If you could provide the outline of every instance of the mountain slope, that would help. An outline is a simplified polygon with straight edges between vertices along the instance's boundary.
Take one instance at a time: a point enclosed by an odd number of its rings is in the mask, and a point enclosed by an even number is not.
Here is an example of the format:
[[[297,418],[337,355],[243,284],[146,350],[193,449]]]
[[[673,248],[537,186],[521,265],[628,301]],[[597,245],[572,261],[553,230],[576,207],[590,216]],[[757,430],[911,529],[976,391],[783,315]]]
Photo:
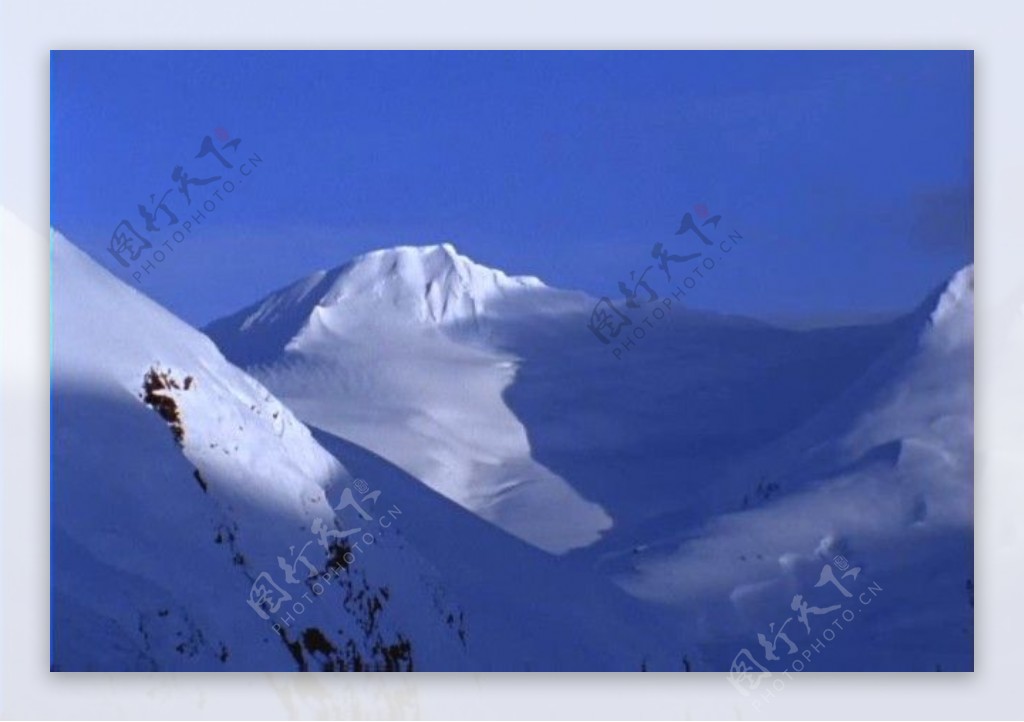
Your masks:
[[[464,646],[446,616],[459,611],[444,602],[435,572],[396,535],[382,535],[368,560],[325,579],[301,567],[294,585],[285,582],[278,562],[310,540],[305,556],[320,573],[332,565],[337,549],[320,549],[310,528],[318,522],[331,529],[346,528],[332,505],[353,478],[267,390],[225,361],[210,341],[104,271],[60,236],[54,235],[53,461],[53,664],[56,669],[334,669],[406,667],[414,657],[426,666],[459,667],[467,663]],[[264,571],[293,599],[267,620],[246,603]],[[290,612],[295,620],[272,626]]]
[[[704,618],[688,631],[704,643],[703,665],[723,669],[743,646],[756,645],[756,635],[792,614],[786,606],[795,593],[812,593],[821,566],[840,554],[861,567],[860,588],[871,581],[883,590],[868,614],[857,608],[857,632],[829,648],[814,670],[859,670],[869,658],[872,670],[973,670],[973,267],[960,272],[910,315],[899,338],[846,393],[784,438],[734,470],[735,478],[765,473],[772,495],[752,500],[749,507],[707,518],[700,529],[681,533],[668,520],[654,525],[661,534],[659,544],[630,557],[607,560],[607,568],[635,595],[673,605],[684,619]]]

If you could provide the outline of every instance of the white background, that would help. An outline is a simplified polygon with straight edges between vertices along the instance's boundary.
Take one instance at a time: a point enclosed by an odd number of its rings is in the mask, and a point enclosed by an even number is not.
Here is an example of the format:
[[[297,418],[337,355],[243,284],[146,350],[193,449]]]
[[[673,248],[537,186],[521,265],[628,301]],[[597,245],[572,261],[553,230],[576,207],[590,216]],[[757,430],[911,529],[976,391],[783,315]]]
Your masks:
[[[216,2],[209,0],[54,2],[4,2],[0,24],[2,154],[0,161],[0,204],[33,230],[20,234],[6,221],[0,229],[0,449],[2,564],[0,579],[0,713],[7,718],[269,718],[273,717],[570,718],[670,719],[675,718],[1019,718],[1024,649],[1020,608],[1024,562],[1021,513],[1024,500],[1024,252],[1018,238],[1024,171],[1022,97],[1024,3],[860,2],[853,4],[794,2],[476,2]],[[270,675],[49,674],[48,261],[49,49],[152,48],[577,48],[935,48],[976,50],[976,460],[976,672],[972,674],[803,674],[758,713],[717,674]]]

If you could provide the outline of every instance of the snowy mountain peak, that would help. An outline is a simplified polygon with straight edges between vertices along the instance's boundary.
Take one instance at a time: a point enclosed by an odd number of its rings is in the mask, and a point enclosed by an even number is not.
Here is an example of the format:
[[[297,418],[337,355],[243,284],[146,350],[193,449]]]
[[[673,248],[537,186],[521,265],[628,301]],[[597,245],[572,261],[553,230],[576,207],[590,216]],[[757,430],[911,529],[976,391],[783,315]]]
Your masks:
[[[955,313],[960,309],[973,306],[974,286],[974,268],[973,263],[957,272],[946,285],[942,291],[931,317],[932,322],[938,324],[944,319]]]
[[[451,242],[425,246],[401,246],[369,252],[331,270],[319,271],[263,298],[255,304],[209,325],[207,329],[228,356],[244,364],[262,363],[276,357],[278,353],[301,342],[324,337],[347,336],[366,326],[391,328],[404,327],[433,328],[466,324],[474,325],[500,301],[512,300],[536,291],[545,292],[547,306],[554,291],[534,276],[513,276],[478,263],[459,253]]]
[[[930,309],[925,337],[932,342],[948,348],[973,345],[974,287],[974,268],[973,263],[959,271],[929,299]]]
[[[484,311],[488,301],[524,289],[545,287],[536,277],[512,277],[499,270],[484,266],[459,253],[450,242],[427,246],[404,246],[370,252],[357,258],[339,270],[337,280],[321,302],[322,308],[342,304],[349,306],[375,306],[378,311],[398,310],[406,319],[438,324],[471,320]]]

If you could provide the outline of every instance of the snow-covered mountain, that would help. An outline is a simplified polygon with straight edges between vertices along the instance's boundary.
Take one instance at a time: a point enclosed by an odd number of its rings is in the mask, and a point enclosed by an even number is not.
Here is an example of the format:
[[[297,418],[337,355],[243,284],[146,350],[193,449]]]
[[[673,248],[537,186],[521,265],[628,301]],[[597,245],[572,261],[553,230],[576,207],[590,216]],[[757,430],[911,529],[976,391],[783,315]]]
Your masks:
[[[514,279],[474,263],[447,246],[405,247],[367,254],[333,271],[317,273],[206,329],[224,353],[275,391],[306,422],[381,454],[450,499],[541,548],[558,553],[589,546],[614,531],[664,512],[679,496],[680,468],[716,469],[735,458],[736,448],[749,449],[776,437],[855,380],[893,335],[892,329],[855,329],[846,334],[786,332],[743,319],[696,313],[679,308],[623,361],[598,344],[585,325],[595,301],[582,294],[549,288],[535,279]],[[718,495],[713,485],[690,484],[689,494],[705,497],[696,507],[703,516]]]
[[[206,328],[220,348],[286,402],[328,448],[355,445],[396,466],[393,474],[421,482],[465,509],[586,572],[597,569],[637,597],[674,611],[672,632],[701,642],[700,668],[727,670],[734,654],[782,618],[795,594],[811,597],[822,565],[841,555],[856,563],[861,581],[873,579],[891,592],[850,639],[817,661],[816,669],[963,669],[972,667],[973,269],[964,270],[910,314],[880,325],[806,331],[784,330],[747,319],[687,310],[678,304],[623,357],[596,342],[586,324],[596,300],[486,268],[444,246],[382,250],[304,279]]]
[[[657,606],[634,599],[602,577],[526,545],[433,492],[389,463],[351,442],[319,431],[317,439],[269,389],[227,361],[209,339],[107,272],[57,233],[53,235],[52,488],[52,665],[57,670],[614,670],[682,668],[687,646]],[[459,284],[426,293],[423,323],[471,318],[478,301],[531,284],[493,275],[478,278],[482,296],[446,303]],[[294,321],[315,288],[328,289],[324,278],[265,309],[261,331]],[[398,314],[412,313],[416,306],[395,287],[387,297]]]
[[[757,494],[745,496],[741,508],[708,517],[697,531],[675,527],[670,520],[651,523],[662,532],[657,543],[638,555],[605,559],[608,570],[637,596],[670,604],[679,610],[681,619],[700,620],[687,630],[703,644],[703,663],[721,669],[742,645],[787,617],[792,595],[813,591],[821,566],[840,554],[859,564],[863,582],[877,584],[880,598],[867,615],[858,607],[855,633],[828,647],[828,656],[815,662],[814,670],[972,670],[973,661],[973,266],[962,270],[902,322],[893,341],[858,380],[841,395],[773,443],[740,459],[725,478],[725,485],[760,478]]]
[[[495,346],[475,343],[495,322],[519,317],[518,302],[527,301],[527,314],[540,307],[548,316],[559,309],[579,307],[584,297],[547,288],[535,278],[514,278],[471,262],[447,244],[423,248],[405,247],[371,253],[333,271],[317,273],[210,327],[206,330],[228,356],[263,380],[310,424],[380,454],[457,503],[545,550],[562,551],[592,543],[611,525],[607,513],[575,492],[564,480],[536,460],[525,428],[502,397],[516,376],[517,356]]]

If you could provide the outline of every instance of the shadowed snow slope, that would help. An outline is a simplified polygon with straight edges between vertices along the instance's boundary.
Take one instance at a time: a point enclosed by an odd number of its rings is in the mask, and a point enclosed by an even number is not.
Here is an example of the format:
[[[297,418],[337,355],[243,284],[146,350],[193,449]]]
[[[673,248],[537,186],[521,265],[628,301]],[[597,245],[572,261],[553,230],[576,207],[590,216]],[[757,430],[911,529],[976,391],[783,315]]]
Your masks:
[[[768,634],[796,610],[789,606],[794,594],[841,603],[845,600],[815,588],[822,566],[840,554],[861,568],[860,576],[845,583],[853,592],[875,587],[866,597],[854,595],[846,610],[855,632],[842,635],[807,667],[813,670],[971,670],[973,659],[973,267],[960,272],[910,316],[898,338],[847,392],[774,444],[733,467],[725,485],[747,478],[761,478],[760,494],[747,496],[741,509],[707,518],[700,528],[679,529],[669,518],[652,522],[658,541],[635,555],[605,558],[604,565],[634,594],[678,606],[681,619],[698,620],[688,630],[703,642],[702,664],[721,669],[745,646],[757,647],[757,633]],[[833,620],[827,618],[789,632],[798,646],[820,641],[821,629]]]
[[[225,360],[210,340],[105,271],[57,233],[53,239],[52,494],[52,666],[60,670],[588,670],[679,669],[684,648],[679,638],[649,604],[632,598],[609,581],[528,546],[447,501],[356,446],[323,436],[336,453],[352,453],[371,488],[357,481],[265,387]],[[276,610],[264,604],[265,620],[247,602],[263,571],[292,598]],[[354,490],[371,519],[336,503]],[[330,549],[319,547],[315,525],[329,529]],[[287,580],[282,564],[296,562],[293,581]],[[289,302],[300,304],[308,290],[297,289]],[[297,562],[301,554],[320,574]],[[360,525],[358,536],[340,535]]]

